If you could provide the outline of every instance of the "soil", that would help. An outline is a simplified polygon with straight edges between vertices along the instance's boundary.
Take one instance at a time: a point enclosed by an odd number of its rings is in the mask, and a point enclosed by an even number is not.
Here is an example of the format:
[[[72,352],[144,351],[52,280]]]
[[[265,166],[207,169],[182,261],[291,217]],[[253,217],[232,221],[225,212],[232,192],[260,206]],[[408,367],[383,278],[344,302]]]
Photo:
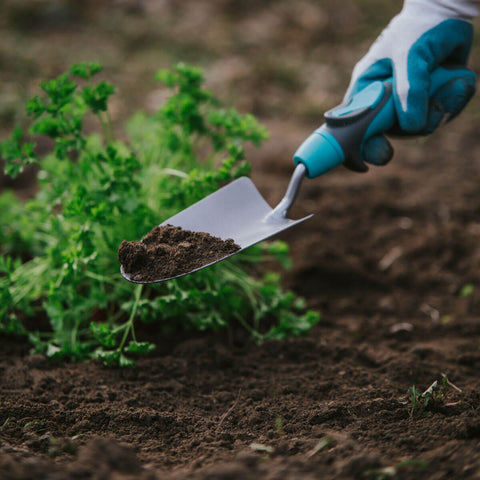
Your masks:
[[[217,261],[241,249],[232,239],[223,240],[204,232],[194,232],[167,224],[163,226],[156,226],[140,241],[122,241],[118,253],[118,259],[124,269],[125,273],[129,274],[132,280],[146,282],[175,277],[188,273]]]
[[[396,162],[365,175],[341,169],[318,181],[306,182],[291,217],[314,211],[314,218],[281,236],[290,244],[295,265],[285,278],[285,285],[304,295],[310,307],[321,310],[322,320],[309,337],[254,345],[239,337],[230,344],[221,335],[205,334],[161,338],[153,325],[140,327],[139,337],[159,344],[149,358],[140,358],[135,369],[108,369],[96,363],[50,363],[40,356],[28,356],[28,343],[22,339],[0,338],[0,445],[0,479],[75,479],[79,478],[150,479],[351,479],[380,478],[385,468],[397,479],[480,479],[480,295],[478,289],[480,260],[478,215],[480,204],[476,179],[480,174],[480,163],[468,151],[453,164],[447,154],[438,154],[446,138],[440,134],[431,140],[437,147],[422,150],[425,156],[419,164],[398,141]],[[289,169],[274,168],[266,154],[254,181],[273,203],[288,181]],[[444,374],[455,387],[447,386],[447,398],[413,412],[409,388],[423,392]],[[476,132],[462,134],[462,143],[475,145]],[[471,294],[463,287],[475,285]]]
[[[51,363],[29,351],[27,339],[0,336],[0,480],[141,479],[192,480],[429,479],[480,479],[480,177],[480,98],[477,94],[465,112],[428,138],[394,141],[395,157],[389,165],[360,175],[340,168],[316,180],[305,181],[290,215],[295,219],[314,212],[314,217],[279,236],[289,243],[295,266],[283,275],[284,286],[304,296],[309,307],[321,311],[322,319],[308,337],[255,345],[238,336],[229,341],[219,334],[160,337],[153,324],[140,326],[137,339],[155,342],[159,347],[131,369],[108,369],[96,363]],[[108,80],[120,86],[112,118],[118,120],[142,105],[151,110],[166,94],[145,80],[155,69],[184,59],[207,65],[207,81],[227,103],[230,94],[239,108],[255,113],[269,128],[272,138],[259,149],[248,150],[254,182],[272,206],[280,201],[292,172],[291,153],[320,122],[320,113],[340,102],[352,68],[399,6],[382,0],[331,2],[278,0],[266,2],[246,2],[190,0],[174,2],[132,0],[95,2],[82,2],[82,15],[90,21],[78,20],[69,9],[58,12],[62,2],[31,19],[21,7],[29,2],[40,9],[43,2],[18,0],[4,3],[14,9],[16,22],[27,22],[25,30],[6,29],[7,15],[0,15],[2,32],[0,54],[2,90],[0,116],[2,130],[10,132],[14,116],[6,107],[15,101],[17,92],[66,69],[72,61],[98,59],[107,65]],[[410,388],[423,392],[437,379],[441,385],[444,374],[448,375],[447,396],[413,411]],[[24,198],[32,194],[35,185],[25,175],[13,185]],[[474,46],[471,65],[480,72],[479,45]]]

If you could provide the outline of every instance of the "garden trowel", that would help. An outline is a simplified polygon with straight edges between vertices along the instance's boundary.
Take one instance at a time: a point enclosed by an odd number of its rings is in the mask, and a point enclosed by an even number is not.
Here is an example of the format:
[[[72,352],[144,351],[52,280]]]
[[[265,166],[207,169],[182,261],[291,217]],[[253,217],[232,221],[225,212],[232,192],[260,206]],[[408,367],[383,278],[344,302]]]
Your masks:
[[[287,214],[296,197],[304,177],[315,178],[344,163],[355,171],[366,171],[367,168],[362,159],[362,151],[367,140],[390,130],[396,123],[395,105],[392,95],[392,78],[384,81],[375,81],[348,101],[325,113],[325,123],[308,137],[297,150],[294,156],[294,162],[296,166],[284,197],[275,208],[270,207],[250,179],[246,177],[239,178],[165,221],[160,226],[168,224],[196,232],[205,232],[222,239],[232,238],[241,249],[231,254],[176,277],[160,278],[144,282],[131,278],[122,268],[121,272],[124,278],[135,283],[156,283],[188,274],[222,260],[278,233],[310,218],[312,214],[297,220],[287,218]],[[445,85],[458,78],[460,70],[450,70],[439,68],[433,72],[430,93],[431,98]],[[460,71],[462,75],[475,82],[475,74],[465,69]]]

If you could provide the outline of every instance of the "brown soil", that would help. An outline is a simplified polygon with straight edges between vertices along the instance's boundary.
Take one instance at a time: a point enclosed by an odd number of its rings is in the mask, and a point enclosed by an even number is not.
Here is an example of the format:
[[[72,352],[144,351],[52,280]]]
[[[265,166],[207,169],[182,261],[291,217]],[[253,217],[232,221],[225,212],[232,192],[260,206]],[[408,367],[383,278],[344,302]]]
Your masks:
[[[141,338],[158,343],[158,349],[132,369],[107,369],[95,363],[53,364],[38,356],[27,356],[27,341],[0,338],[0,479],[148,478],[167,479],[352,479],[379,478],[383,468],[394,467],[396,479],[474,479],[480,476],[480,357],[478,346],[480,331],[480,296],[477,289],[465,297],[460,293],[466,284],[478,285],[480,259],[478,217],[480,201],[476,179],[480,174],[480,164],[467,153],[453,164],[447,155],[437,155],[433,148],[425,148],[422,164],[416,164],[399,142],[396,161],[365,176],[340,169],[317,181],[305,182],[292,217],[315,211],[313,219],[282,235],[290,244],[296,265],[285,279],[286,285],[305,295],[310,306],[321,310],[323,319],[308,338],[266,342],[261,347],[234,339],[232,346],[223,338],[210,334],[160,339],[153,324],[138,333]],[[254,180],[272,202],[283,193],[291,168],[274,168],[266,155]],[[447,386],[447,398],[430,404],[414,413],[407,390],[414,385],[421,393],[444,374],[460,390]],[[462,136],[465,144],[475,141],[475,132]],[[439,148],[444,138],[439,134],[431,141]]]
[[[145,282],[180,276],[215,262],[241,249],[232,239],[223,240],[204,232],[194,232],[170,225],[154,227],[141,241],[122,241],[118,253],[118,259],[125,271],[135,281]]]
[[[388,166],[360,175],[339,168],[321,178],[305,182],[291,214],[294,219],[315,212],[314,218],[281,234],[291,247],[295,267],[283,277],[285,286],[305,296],[309,307],[320,310],[323,319],[308,338],[253,345],[234,338],[232,345],[214,334],[161,338],[153,325],[141,327],[137,337],[157,343],[159,348],[131,369],[107,369],[95,363],[50,363],[40,356],[29,356],[27,340],[0,337],[0,479],[70,480],[77,479],[255,480],[366,479],[480,479],[480,151],[478,132],[480,103],[478,94],[463,115],[427,139],[395,141],[395,158]],[[13,0],[1,3],[9,6],[25,30],[7,29],[8,15],[0,15],[1,43],[0,47],[1,129],[6,134],[39,81],[66,70],[73,61],[98,59],[107,66],[106,79],[120,86],[113,115],[117,122],[143,106],[152,112],[165,97],[165,90],[148,80],[155,69],[184,59],[207,66],[207,82],[223,99],[260,116],[273,135],[260,150],[249,150],[254,182],[272,206],[280,200],[292,171],[291,153],[320,122],[321,112],[340,102],[353,66],[400,5],[382,0],[320,2],[316,0],[252,2],[189,0],[182,2],[130,0],[85,2],[84,21],[73,18],[75,11],[57,9],[75,2],[57,2],[40,17],[25,16],[29,4],[39,8],[52,2]],[[447,397],[413,413],[408,389],[414,385],[421,393],[444,374],[461,392],[449,385]],[[32,194],[32,182],[13,184],[24,197]],[[471,56],[473,70],[480,71],[479,44]]]

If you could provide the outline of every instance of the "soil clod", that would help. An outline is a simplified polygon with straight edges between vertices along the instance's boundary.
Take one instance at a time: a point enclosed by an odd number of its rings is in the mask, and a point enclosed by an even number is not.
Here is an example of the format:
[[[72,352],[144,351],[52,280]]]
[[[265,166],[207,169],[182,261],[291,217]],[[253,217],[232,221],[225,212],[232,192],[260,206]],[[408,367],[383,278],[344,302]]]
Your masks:
[[[118,253],[118,259],[125,271],[133,280],[145,282],[174,277],[185,274],[221,259],[241,249],[232,239],[223,240],[204,232],[194,232],[170,225],[157,226],[148,233],[141,241],[122,241]]]

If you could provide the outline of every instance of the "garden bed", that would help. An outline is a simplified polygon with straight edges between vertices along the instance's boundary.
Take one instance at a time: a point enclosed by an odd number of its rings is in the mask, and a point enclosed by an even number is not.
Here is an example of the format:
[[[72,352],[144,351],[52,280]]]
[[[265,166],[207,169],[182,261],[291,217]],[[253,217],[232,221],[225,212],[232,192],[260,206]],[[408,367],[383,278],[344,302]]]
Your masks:
[[[50,364],[41,356],[24,356],[29,348],[23,341],[3,338],[0,350],[2,385],[0,478],[31,478],[31,467],[43,472],[63,471],[67,478],[77,478],[81,471],[118,471],[119,478],[226,478],[383,478],[362,476],[368,471],[394,467],[399,478],[437,478],[471,478],[480,468],[480,387],[478,343],[480,332],[478,293],[464,288],[466,283],[478,281],[478,232],[475,214],[480,206],[473,183],[454,171],[478,168],[465,160],[454,167],[446,159],[435,165],[427,159],[418,171],[397,162],[384,177],[362,176],[340,171],[319,185],[307,184],[297,209],[317,211],[315,218],[287,234],[296,265],[286,282],[306,296],[310,305],[322,311],[323,319],[309,338],[267,342],[259,347],[238,336],[230,347],[225,339],[210,334],[170,338],[157,338],[154,325],[139,331],[139,335],[158,344],[158,349],[131,369],[108,369],[94,362]],[[408,391],[413,385],[421,393],[444,374],[457,389],[447,385],[447,399],[414,409]],[[442,219],[439,195],[454,175],[446,204],[451,218]],[[438,187],[427,195],[424,179],[427,174]],[[256,179],[260,188],[272,178],[260,171]],[[403,253],[386,262],[394,247]],[[353,208],[359,196],[363,208]],[[422,202],[411,205],[422,194]],[[276,174],[279,184],[285,175]]]

